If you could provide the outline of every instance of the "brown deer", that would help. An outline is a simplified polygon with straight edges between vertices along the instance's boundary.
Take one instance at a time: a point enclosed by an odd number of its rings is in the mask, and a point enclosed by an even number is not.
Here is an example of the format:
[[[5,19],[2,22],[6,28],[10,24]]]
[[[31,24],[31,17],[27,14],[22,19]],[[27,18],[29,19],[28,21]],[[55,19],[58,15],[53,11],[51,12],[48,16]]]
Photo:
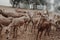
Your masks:
[[[25,25],[24,27],[26,27],[26,26],[25,23],[29,21],[29,18],[28,18],[24,16],[25,17],[15,18],[11,21],[13,22],[11,23],[7,26],[11,28],[11,32],[12,30],[14,34],[13,33],[13,38],[16,38],[17,36],[17,31],[19,27],[20,29],[20,26]],[[26,30],[28,28],[24,29]]]
[[[42,18],[39,23],[37,27],[38,27],[38,31],[37,38],[36,40],[38,40],[38,34],[40,38],[40,40],[43,33],[44,30],[45,32],[44,36],[45,35],[48,34],[49,37],[50,27],[51,29],[51,23],[48,21],[46,20],[48,19]],[[39,34],[40,34],[41,35],[39,35]]]

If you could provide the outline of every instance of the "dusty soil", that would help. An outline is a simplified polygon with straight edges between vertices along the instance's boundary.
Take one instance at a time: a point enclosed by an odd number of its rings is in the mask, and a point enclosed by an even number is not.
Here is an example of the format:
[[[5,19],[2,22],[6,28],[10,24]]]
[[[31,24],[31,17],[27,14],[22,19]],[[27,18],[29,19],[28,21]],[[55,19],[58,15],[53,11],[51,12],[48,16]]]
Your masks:
[[[50,34],[50,36],[44,36],[43,35],[42,40],[60,40],[60,32],[58,31],[51,31]]]

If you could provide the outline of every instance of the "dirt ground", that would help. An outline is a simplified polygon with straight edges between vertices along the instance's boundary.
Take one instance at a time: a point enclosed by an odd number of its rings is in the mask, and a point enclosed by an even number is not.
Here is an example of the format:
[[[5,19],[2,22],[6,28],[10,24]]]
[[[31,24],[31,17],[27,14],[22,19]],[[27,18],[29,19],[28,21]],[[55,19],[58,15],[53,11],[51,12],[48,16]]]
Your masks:
[[[0,37],[0,40],[36,40],[36,34],[38,33],[33,34],[35,33],[31,31],[31,24],[30,27],[27,28],[27,31],[22,30],[25,28],[23,27],[19,28],[18,32],[16,33],[18,33],[18,37],[13,39],[11,38],[7,39],[6,35],[7,37],[7,34],[3,33],[3,37]],[[51,31],[50,34],[50,36],[42,36],[41,40],[60,40],[60,31]],[[5,9],[6,12],[14,12],[15,14],[15,10],[18,8],[5,7],[6,6],[0,6],[0,9]],[[30,12],[40,11],[38,10],[34,10],[32,11],[31,9]],[[21,10],[25,10],[26,9],[19,9]],[[37,30],[38,29],[34,30],[37,31]],[[57,13],[57,15],[58,15],[58,14]],[[53,15],[52,14],[52,16],[53,16]],[[27,11],[27,10],[26,10],[26,11]],[[28,10],[28,11],[29,11],[29,10]]]

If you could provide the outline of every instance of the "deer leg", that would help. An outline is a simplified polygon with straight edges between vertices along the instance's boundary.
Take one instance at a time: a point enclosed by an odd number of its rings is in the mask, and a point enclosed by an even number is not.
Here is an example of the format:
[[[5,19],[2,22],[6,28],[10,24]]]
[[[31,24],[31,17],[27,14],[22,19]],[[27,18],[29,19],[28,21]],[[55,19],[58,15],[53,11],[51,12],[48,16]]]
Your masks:
[[[25,31],[27,31],[27,25],[30,24],[26,22],[25,24],[24,22]]]
[[[48,28],[47,29],[47,33],[49,37],[50,35],[49,36],[51,28],[51,27],[50,27]]]
[[[46,34],[49,36],[50,29],[48,27],[45,32],[44,36],[46,36]]]
[[[46,36],[46,32],[48,31],[45,30],[44,36]]]
[[[41,38],[41,37],[43,33],[43,32],[42,30],[39,36],[40,40]]]
[[[2,37],[1,34],[3,28],[1,26],[0,28],[0,37]]]
[[[35,35],[35,25],[33,25],[33,30]]]
[[[7,34],[7,38],[5,39],[9,39],[9,32],[7,28],[5,33]]]
[[[36,40],[38,40],[39,31],[38,29]]]
[[[48,37],[49,35],[50,30],[48,28],[47,33]]]
[[[15,32],[15,28],[13,26],[13,37],[14,39]]]
[[[14,31],[13,34],[13,38],[16,38],[17,34],[17,28],[14,27],[13,30]]]

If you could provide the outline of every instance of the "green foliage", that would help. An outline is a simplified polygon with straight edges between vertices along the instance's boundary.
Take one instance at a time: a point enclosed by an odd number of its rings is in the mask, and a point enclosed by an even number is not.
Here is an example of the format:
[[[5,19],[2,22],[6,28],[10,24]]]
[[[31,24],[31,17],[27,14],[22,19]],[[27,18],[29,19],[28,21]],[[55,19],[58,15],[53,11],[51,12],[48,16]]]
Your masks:
[[[40,2],[42,5],[46,5],[47,4],[46,0],[40,0]]]

